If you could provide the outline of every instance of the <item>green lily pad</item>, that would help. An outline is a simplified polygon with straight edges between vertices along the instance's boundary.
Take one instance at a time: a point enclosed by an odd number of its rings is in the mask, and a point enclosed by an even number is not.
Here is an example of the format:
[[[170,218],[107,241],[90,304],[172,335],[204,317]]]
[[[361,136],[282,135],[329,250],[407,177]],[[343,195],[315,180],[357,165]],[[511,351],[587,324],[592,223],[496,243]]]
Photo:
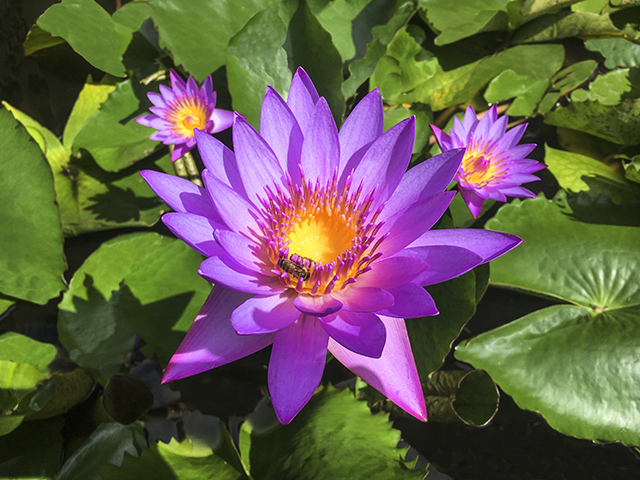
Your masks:
[[[625,173],[625,177],[629,180],[640,184],[640,156],[634,156],[630,161],[623,164]]]
[[[600,161],[575,153],[554,149],[545,145],[545,163],[556,178],[561,187],[572,193],[586,191],[592,198],[602,194],[609,195],[615,201],[619,203],[635,196],[640,197],[640,190],[635,185],[628,182],[621,170],[614,170]]]
[[[639,353],[637,339],[640,334],[640,255],[638,249],[638,228],[586,223],[577,220],[554,203],[543,198],[506,204],[487,225],[489,229],[516,234],[523,238],[523,245],[492,262],[492,282],[562,299],[573,305],[557,305],[535,312],[507,325],[481,335],[459,346],[456,351],[456,357],[486,371],[523,408],[540,412],[552,426],[563,433],[599,441],[619,441],[635,445],[640,441],[639,408],[635,399],[640,391],[640,370],[636,361]]]
[[[140,125],[134,119],[145,114],[151,105],[145,94],[153,88],[143,87],[129,79],[116,85],[115,90],[110,93],[106,101],[100,104],[99,110],[87,119],[82,128],[73,139],[73,148],[74,153],[80,149],[84,149],[89,152],[100,167],[109,172],[117,172],[129,166],[148,155],[158,147],[159,143],[148,138],[156,130]],[[92,89],[77,100],[89,104],[84,107],[90,112],[103,97],[107,89]],[[85,97],[90,94],[96,95],[92,100]],[[82,118],[82,113],[78,113],[78,117]]]
[[[2,479],[51,479],[58,470],[63,450],[63,437],[60,433],[65,423],[61,416],[43,421],[25,422],[18,428],[7,435],[0,437],[0,474]]]
[[[484,95],[485,98],[488,103],[495,103],[515,97],[515,99],[507,111],[507,114],[514,116],[527,116],[532,115],[535,111],[537,106],[542,99],[550,84],[549,80],[539,79],[531,75],[519,75],[514,71],[509,69],[501,73],[490,82]]]
[[[597,63],[593,60],[586,60],[584,61],[575,63],[557,73],[552,79],[553,88],[561,92],[564,92],[576,88],[589,79],[589,78],[597,66]]]
[[[18,363],[26,363],[34,365],[41,371],[45,371],[57,354],[57,350],[54,345],[37,341],[15,332],[6,332],[0,336],[0,360],[7,360]]]
[[[121,305],[125,290],[121,284],[137,259],[173,241],[153,233],[140,233],[117,237],[101,245],[83,264],[76,272],[71,280],[69,289],[59,305],[58,331],[60,341],[68,351],[72,360],[91,371],[98,381],[105,385],[109,377],[118,371],[122,365],[127,363],[133,349],[136,333],[126,320]]]
[[[618,66],[623,67],[633,67],[640,64],[640,46],[623,38],[611,38],[607,39],[590,39],[585,42],[585,46],[588,50],[600,52],[606,58],[605,65],[608,69],[613,69]]]
[[[508,30],[507,6],[512,0],[476,0],[466,1],[463,9],[455,3],[448,0],[419,0],[419,6],[425,13],[428,20],[440,34],[435,40],[435,45],[443,45],[452,43],[480,32],[503,30]]]
[[[62,0],[62,2],[51,6],[37,21],[38,26],[55,36],[64,38],[76,52],[97,68],[118,77],[123,77],[125,73],[122,57],[132,37],[132,31],[121,23],[114,22],[107,12],[97,3],[92,0]]]
[[[167,49],[177,65],[181,65],[199,81],[203,81],[206,77],[225,64],[227,59],[225,52],[230,39],[240,31],[253,15],[275,4],[276,0],[191,0],[187,2],[180,0],[150,0],[148,3],[151,8],[153,21],[158,30],[161,46]]]
[[[280,6],[274,6],[255,15],[243,28],[240,32],[231,39],[228,49],[227,74],[229,89],[233,99],[233,108],[245,116],[254,127],[259,128],[260,108],[268,84],[284,96],[287,92],[292,78],[288,65],[287,53],[282,46],[286,39],[287,29],[278,12]]]
[[[0,293],[43,305],[66,288],[62,278],[66,263],[63,252],[63,243],[59,212],[56,203],[51,172],[38,146],[24,129],[6,109],[0,109],[0,148],[3,154],[0,164],[0,202],[5,206],[0,213],[0,223],[2,230],[0,237],[0,269],[3,273],[0,277]]]
[[[346,105],[341,89],[343,77],[342,72],[342,59],[339,53],[332,43],[330,34],[323,28],[305,2],[299,2],[298,7],[289,24],[287,47],[289,64],[292,69],[302,66],[308,74],[316,87],[319,95],[325,97],[330,107],[337,124],[341,124]]]
[[[141,424],[137,423],[129,425],[123,425],[119,423],[101,423],[85,443],[64,463],[56,476],[56,480],[73,480],[82,478],[84,480],[101,480],[100,470],[106,465],[121,465],[126,453],[135,456],[140,455],[146,445],[146,436]]]
[[[597,77],[589,86],[589,90],[575,90],[570,98],[574,101],[582,101],[589,100],[596,101],[604,105],[616,105],[627,99],[639,97],[640,92],[637,85],[639,74],[638,68],[631,70],[616,70]]]
[[[25,56],[29,56],[38,51],[56,46],[65,43],[65,39],[61,37],[56,37],[41,28],[36,23],[30,28],[24,43],[24,48]]]
[[[532,21],[518,29],[513,38],[513,44],[544,42],[573,37],[585,38],[609,35],[617,36],[621,34],[620,30],[615,27],[608,14],[601,15],[589,12],[576,12],[565,11],[550,15],[546,15]]]
[[[291,423],[287,425],[270,422],[265,425],[257,412],[249,416],[240,429],[240,450],[253,478],[286,480],[290,479],[301,480],[311,479],[318,480],[342,478],[392,479],[423,478],[425,471],[411,471],[401,458],[405,452],[396,448],[401,433],[393,428],[385,415],[372,415],[364,402],[355,400],[352,392],[347,389],[339,391],[331,387],[324,387],[319,390]]]

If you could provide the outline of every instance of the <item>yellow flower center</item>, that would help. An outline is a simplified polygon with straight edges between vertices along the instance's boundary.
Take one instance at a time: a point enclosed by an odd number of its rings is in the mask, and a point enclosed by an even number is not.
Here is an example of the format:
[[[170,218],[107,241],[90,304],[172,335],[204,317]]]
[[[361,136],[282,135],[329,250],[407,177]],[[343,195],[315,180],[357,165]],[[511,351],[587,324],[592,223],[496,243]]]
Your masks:
[[[371,215],[370,211],[374,196],[373,191],[361,201],[361,189],[350,192],[350,179],[341,191],[337,191],[337,178],[335,177],[324,186],[307,182],[303,177],[301,186],[288,185],[288,193],[277,189],[277,194],[269,194],[267,199],[263,200],[263,220],[260,221],[263,233],[264,245],[271,262],[270,270],[279,276],[284,285],[306,294],[317,295],[327,294],[354,282],[359,275],[371,269],[370,264],[382,254],[374,254],[382,240],[373,241],[381,225],[375,223],[380,211]]]
[[[501,180],[506,171],[502,164],[502,159],[494,155],[493,149],[487,152],[487,144],[481,145],[472,145],[467,148],[464,155],[461,167],[464,172],[464,178],[468,183],[478,187],[482,187]]]
[[[201,98],[190,96],[184,96],[177,99],[169,108],[167,114],[167,121],[172,124],[174,135],[184,138],[189,138],[193,137],[195,128],[204,130],[212,112],[209,109],[206,103]]]

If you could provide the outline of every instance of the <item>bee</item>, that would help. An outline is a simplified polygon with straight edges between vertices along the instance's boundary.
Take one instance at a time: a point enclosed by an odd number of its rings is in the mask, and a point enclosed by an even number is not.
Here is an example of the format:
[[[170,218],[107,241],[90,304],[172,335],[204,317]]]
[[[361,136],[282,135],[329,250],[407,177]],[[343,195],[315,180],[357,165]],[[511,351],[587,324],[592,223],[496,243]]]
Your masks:
[[[297,263],[292,260],[285,258],[280,258],[277,265],[285,272],[292,275],[296,278],[302,278],[304,282],[309,279],[310,275],[309,268],[303,266]]]

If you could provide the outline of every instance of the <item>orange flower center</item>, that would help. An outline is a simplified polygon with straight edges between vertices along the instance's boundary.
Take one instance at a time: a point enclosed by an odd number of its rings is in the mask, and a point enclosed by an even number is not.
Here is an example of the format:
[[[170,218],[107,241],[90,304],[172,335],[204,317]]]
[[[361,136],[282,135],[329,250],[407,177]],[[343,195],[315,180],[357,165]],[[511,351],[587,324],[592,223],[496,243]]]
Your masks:
[[[168,110],[166,119],[172,126],[175,135],[184,138],[190,138],[194,136],[194,129],[197,128],[204,131],[207,123],[212,113],[205,102],[201,98],[186,95],[175,100]]]

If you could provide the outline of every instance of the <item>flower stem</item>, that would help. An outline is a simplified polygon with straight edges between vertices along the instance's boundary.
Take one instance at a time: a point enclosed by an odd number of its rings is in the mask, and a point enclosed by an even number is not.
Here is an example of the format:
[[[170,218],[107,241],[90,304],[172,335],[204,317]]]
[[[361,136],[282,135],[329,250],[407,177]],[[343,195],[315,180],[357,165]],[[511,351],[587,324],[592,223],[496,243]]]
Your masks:
[[[177,159],[173,164],[177,176],[184,178],[200,186],[203,186],[200,174],[193,157],[189,151],[185,155]],[[170,146],[170,150],[173,151],[173,146]]]

